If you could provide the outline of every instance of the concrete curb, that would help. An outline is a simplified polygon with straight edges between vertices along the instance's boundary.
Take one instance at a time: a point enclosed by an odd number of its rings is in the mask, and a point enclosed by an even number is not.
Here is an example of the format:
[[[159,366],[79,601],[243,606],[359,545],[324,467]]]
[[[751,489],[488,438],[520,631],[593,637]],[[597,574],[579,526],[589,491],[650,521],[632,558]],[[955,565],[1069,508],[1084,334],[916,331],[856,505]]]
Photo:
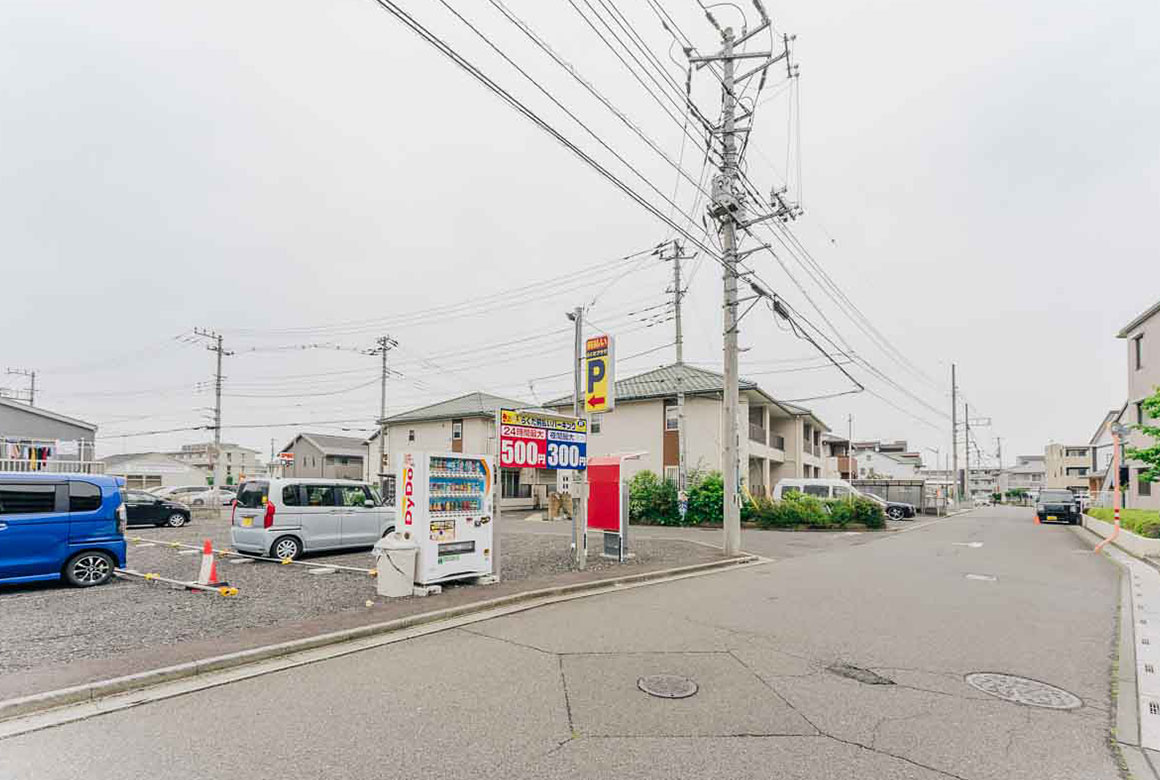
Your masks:
[[[529,602],[542,601],[546,604],[562,599],[702,574],[762,561],[759,556],[743,555],[735,558],[599,580],[537,589],[362,626],[250,649],[111,679],[0,701],[0,723],[68,706],[95,702],[99,699],[215,672],[219,672],[296,653],[396,632],[406,629]],[[529,609],[540,604],[528,604]]]
[[[1132,591],[1129,570],[1112,556],[1104,553],[1104,557],[1118,567],[1121,575],[1119,604],[1117,610],[1117,626],[1115,671],[1112,683],[1113,707],[1110,740],[1123,768],[1131,780],[1154,780],[1158,777],[1140,744],[1140,729],[1138,709],[1138,686],[1136,672],[1135,633],[1132,615]],[[1097,544],[1105,537],[1082,525],[1069,528],[1086,543]],[[1131,555],[1130,551],[1119,548],[1126,554]]]

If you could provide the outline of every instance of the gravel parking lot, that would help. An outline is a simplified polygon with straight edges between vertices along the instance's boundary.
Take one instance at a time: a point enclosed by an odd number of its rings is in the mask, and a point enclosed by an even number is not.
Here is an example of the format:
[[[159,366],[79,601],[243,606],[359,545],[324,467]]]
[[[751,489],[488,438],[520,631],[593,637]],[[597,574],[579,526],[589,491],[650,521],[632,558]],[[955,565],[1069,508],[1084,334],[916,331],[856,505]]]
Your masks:
[[[341,571],[315,575],[306,567],[257,560],[237,565],[234,557],[218,556],[219,575],[241,591],[236,597],[194,592],[160,583],[118,579],[106,586],[81,590],[48,584],[0,587],[0,698],[13,689],[11,677],[39,669],[61,669],[63,665],[130,654],[142,655],[186,642],[232,638],[255,629],[307,621],[319,616],[373,611],[375,621],[498,594],[497,588],[540,587],[569,574],[568,538],[522,531],[522,520],[505,520],[501,546],[504,584],[497,586],[449,585],[440,596],[386,602],[376,594],[375,580],[368,574]],[[591,555],[588,577],[665,566],[699,563],[720,558],[712,549],[690,541],[634,539],[634,559],[623,566]],[[181,580],[195,579],[200,563],[200,554],[183,554],[165,544],[129,543],[128,568]],[[130,528],[127,537],[198,545],[208,536],[217,549],[229,548],[228,520],[198,518],[186,528]],[[342,554],[306,557],[307,561],[370,568],[376,563],[368,550]]]

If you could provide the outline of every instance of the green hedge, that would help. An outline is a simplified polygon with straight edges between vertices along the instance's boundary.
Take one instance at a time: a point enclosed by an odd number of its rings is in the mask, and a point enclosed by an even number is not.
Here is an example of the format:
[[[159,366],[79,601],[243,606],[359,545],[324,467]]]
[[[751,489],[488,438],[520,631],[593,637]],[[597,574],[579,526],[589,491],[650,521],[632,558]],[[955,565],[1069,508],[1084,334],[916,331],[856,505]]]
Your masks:
[[[1160,511],[1139,509],[1121,509],[1121,527],[1141,536],[1152,538],[1160,538]],[[1113,508],[1101,507],[1091,507],[1087,509],[1087,514],[1100,520],[1110,523],[1114,522]]]
[[[647,470],[635,474],[630,483],[630,522],[635,524],[684,525],[718,524],[722,522],[723,481],[720,472],[694,473],[689,476],[688,509],[683,524],[679,516],[676,485]],[[876,529],[885,527],[885,516],[879,504],[865,498],[825,500],[794,492],[781,501],[759,498],[742,503],[741,517],[743,521],[754,523],[764,528],[831,528],[857,524]]]

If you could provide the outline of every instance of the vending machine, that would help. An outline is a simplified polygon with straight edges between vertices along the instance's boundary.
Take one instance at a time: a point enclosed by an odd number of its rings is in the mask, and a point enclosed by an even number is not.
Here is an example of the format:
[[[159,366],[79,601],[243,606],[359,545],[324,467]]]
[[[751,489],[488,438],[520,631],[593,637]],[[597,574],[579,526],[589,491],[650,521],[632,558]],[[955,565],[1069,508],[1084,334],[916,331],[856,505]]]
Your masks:
[[[397,486],[400,523],[397,530],[418,544],[416,582],[424,586],[449,580],[490,575],[493,570],[493,504],[496,492],[496,473],[491,456],[459,453],[405,453],[402,459]]]

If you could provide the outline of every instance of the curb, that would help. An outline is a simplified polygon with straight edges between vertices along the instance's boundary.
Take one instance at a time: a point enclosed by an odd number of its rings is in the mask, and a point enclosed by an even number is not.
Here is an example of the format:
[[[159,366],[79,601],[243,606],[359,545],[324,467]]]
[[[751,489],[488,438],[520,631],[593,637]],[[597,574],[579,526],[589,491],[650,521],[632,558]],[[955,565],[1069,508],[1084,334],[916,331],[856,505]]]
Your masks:
[[[0,701],[0,723],[71,705],[91,703],[105,697],[144,689],[213,672],[219,672],[304,651],[377,636],[450,619],[538,600],[587,595],[596,592],[701,574],[762,561],[758,555],[744,555],[734,558],[582,583],[549,587],[398,618],[391,620],[250,649],[106,680]]]

